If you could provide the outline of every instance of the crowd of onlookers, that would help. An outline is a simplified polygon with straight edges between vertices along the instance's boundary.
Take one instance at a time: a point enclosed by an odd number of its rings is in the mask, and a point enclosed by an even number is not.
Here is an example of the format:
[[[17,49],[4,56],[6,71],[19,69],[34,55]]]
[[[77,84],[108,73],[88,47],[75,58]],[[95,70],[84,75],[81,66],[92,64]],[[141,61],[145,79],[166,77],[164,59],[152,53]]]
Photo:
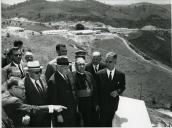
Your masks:
[[[23,42],[19,40],[20,41],[14,41],[14,47],[5,51],[5,53],[2,57],[2,84],[1,88],[2,98],[2,127],[6,128],[13,127],[84,127],[112,127],[112,120],[115,113],[118,108],[119,97],[125,89],[125,74],[116,69],[115,67],[117,60],[117,54],[113,52],[109,52],[106,54],[105,63],[101,62],[101,54],[98,50],[93,52],[91,58],[91,62],[87,63],[85,62],[86,56],[86,51],[81,50],[75,51],[75,62],[70,62],[69,57],[68,59],[66,45],[62,44],[57,44],[56,47],[57,57],[55,58],[47,64],[45,72],[42,72],[43,67],[38,60],[35,60],[34,55],[31,50],[23,50]]]

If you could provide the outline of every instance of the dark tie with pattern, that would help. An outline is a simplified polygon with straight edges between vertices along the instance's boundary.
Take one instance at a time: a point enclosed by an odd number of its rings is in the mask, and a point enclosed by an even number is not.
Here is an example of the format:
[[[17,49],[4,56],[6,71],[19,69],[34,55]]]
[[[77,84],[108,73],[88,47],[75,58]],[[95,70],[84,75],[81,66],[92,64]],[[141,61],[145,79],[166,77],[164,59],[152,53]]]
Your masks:
[[[110,70],[109,79],[112,80],[112,72]]]
[[[98,70],[96,65],[95,68],[95,72],[99,71]]]
[[[39,92],[39,93],[43,93],[43,90],[37,82],[36,80],[35,82],[36,86]]]
[[[25,77],[24,76],[24,74],[20,66],[20,64],[18,64],[18,67],[21,73],[21,78]]]

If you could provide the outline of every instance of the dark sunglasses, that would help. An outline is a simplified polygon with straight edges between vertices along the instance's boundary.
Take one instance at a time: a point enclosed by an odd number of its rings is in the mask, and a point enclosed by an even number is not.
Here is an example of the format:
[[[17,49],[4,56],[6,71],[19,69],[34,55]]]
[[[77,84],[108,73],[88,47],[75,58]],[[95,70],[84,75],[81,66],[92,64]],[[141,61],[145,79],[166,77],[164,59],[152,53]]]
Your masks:
[[[14,56],[18,57],[19,55],[19,57],[23,55],[21,54],[14,54]]]
[[[42,73],[42,70],[39,71],[33,73],[36,73],[34,74],[38,74],[37,75]]]

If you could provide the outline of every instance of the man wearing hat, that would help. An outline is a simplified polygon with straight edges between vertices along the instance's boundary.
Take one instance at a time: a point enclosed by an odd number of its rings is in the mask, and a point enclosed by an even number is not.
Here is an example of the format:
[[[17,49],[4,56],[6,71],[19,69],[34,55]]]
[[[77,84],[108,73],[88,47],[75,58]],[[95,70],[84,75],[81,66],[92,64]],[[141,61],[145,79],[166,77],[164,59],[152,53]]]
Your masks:
[[[44,68],[40,65],[39,61],[30,61],[27,63],[27,67],[25,69],[28,73],[28,75],[23,79],[26,93],[26,103],[32,105],[45,105],[47,102],[47,85],[45,81],[41,76],[42,72],[42,68]],[[45,119],[47,118],[45,113],[38,113],[35,115],[31,115],[31,117],[30,126],[34,127],[47,126]]]
[[[85,61],[86,57],[86,51],[82,50],[79,50],[75,52],[75,61],[77,58],[81,58],[80,57],[84,59]],[[75,64],[75,62],[72,62],[71,67],[71,71],[73,71],[71,72],[76,71]]]
[[[45,77],[47,82],[51,76],[56,70],[56,65],[57,65],[56,61],[59,56],[61,56],[65,55],[66,57],[67,53],[66,45],[62,44],[57,44],[56,47],[57,57],[48,63],[45,73]]]
[[[66,56],[62,56],[57,58],[57,69],[53,75],[50,78],[48,82],[48,100],[49,104],[57,105],[58,104],[64,105],[69,109],[65,111],[63,111],[60,115],[58,114],[54,114],[53,117],[53,125],[57,127],[57,126],[68,127],[72,127],[76,126],[76,95],[75,91],[74,86],[71,85],[71,78],[72,78],[70,74],[69,63],[68,59]]]

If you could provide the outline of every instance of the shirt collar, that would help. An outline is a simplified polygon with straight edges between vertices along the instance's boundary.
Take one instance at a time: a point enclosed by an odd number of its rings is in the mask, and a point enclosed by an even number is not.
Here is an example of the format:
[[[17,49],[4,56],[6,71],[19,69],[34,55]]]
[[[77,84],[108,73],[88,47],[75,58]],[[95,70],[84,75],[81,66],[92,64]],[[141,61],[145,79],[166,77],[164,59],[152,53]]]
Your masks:
[[[109,78],[110,71],[112,76],[112,79],[115,73],[116,68],[115,70],[115,68],[112,70],[107,69],[107,74]]]
[[[95,67],[99,68],[99,64],[97,65],[95,65],[93,64],[94,69]]]

